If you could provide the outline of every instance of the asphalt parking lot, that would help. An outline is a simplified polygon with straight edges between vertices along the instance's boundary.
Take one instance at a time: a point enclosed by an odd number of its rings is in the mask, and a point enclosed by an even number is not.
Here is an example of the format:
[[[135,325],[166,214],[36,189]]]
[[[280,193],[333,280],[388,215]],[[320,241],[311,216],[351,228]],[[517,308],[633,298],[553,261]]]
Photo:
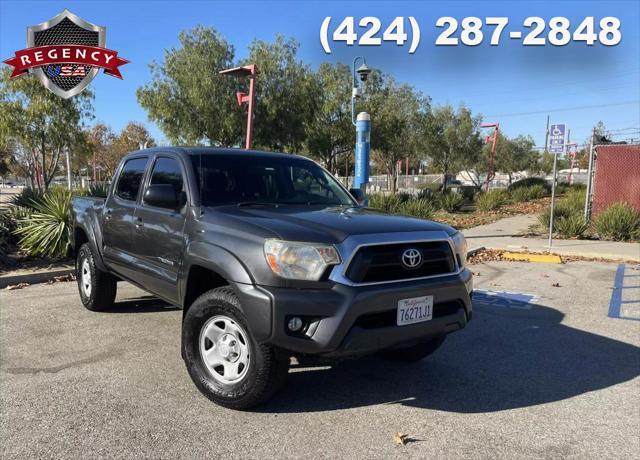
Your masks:
[[[1,458],[50,457],[247,457],[470,458],[639,458],[640,449],[640,320],[640,269],[627,264],[621,276],[617,264],[578,262],[561,265],[494,262],[472,266],[476,276],[475,316],[468,328],[451,336],[435,355],[416,365],[397,365],[373,357],[329,367],[291,369],[287,386],[273,401],[253,412],[236,412],[217,407],[201,396],[190,380],[180,357],[179,338],[181,312],[124,283],[119,284],[119,302],[112,313],[92,313],[81,307],[74,282],[31,286],[17,291],[0,290],[0,454]],[[394,432],[408,433],[409,441],[404,447],[393,444]],[[630,319],[608,317],[619,301],[617,313]],[[623,289],[613,289],[617,280],[623,283]]]

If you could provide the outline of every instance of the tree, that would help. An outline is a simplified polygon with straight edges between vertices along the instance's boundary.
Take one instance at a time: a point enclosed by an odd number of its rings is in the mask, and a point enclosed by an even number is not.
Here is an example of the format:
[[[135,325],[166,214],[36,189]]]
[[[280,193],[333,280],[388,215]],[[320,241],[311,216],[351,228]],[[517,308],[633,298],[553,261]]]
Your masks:
[[[343,64],[332,65],[324,62],[313,76],[317,90],[318,106],[314,117],[306,123],[306,148],[313,157],[323,162],[326,167],[333,173],[337,168],[336,161],[340,155],[353,153],[355,136],[351,118],[351,110],[350,106],[351,90],[350,84],[351,74],[349,67]]]
[[[433,168],[444,176],[443,185],[446,189],[447,177],[462,170],[468,171],[477,170],[482,161],[482,142],[479,131],[480,117],[473,117],[470,110],[461,105],[456,112],[449,104],[435,108],[427,117],[423,132],[423,143]]]
[[[92,169],[96,168],[100,176],[96,175],[95,179],[111,177],[123,156],[129,152],[145,148],[155,147],[156,143],[144,125],[137,122],[130,121],[122,130],[120,133],[116,134],[110,126],[100,123],[95,125],[88,131],[86,136],[91,158],[88,165]]]
[[[396,168],[399,161],[415,158],[418,152],[419,140],[418,134],[429,110],[429,98],[424,96],[410,85],[397,83],[391,76],[374,71],[369,77],[366,85],[364,107],[371,115],[372,121],[371,140],[372,156],[375,163],[383,168],[390,180],[390,188],[393,194],[397,190],[396,177]]]
[[[508,175],[510,185],[514,173],[527,170],[535,170],[537,166],[538,153],[533,149],[535,142],[531,136],[524,136],[520,135],[512,139],[499,132],[496,147],[494,163],[494,171],[500,172]],[[491,144],[487,144],[484,148],[483,154],[480,162],[478,166],[478,176],[488,170],[488,163],[491,153]]]
[[[47,90],[33,75],[10,79],[11,70],[6,66],[0,72],[0,146],[4,147],[11,146],[14,158],[21,164],[21,168],[32,184],[42,190],[48,187],[58,168],[59,161],[64,149],[72,147],[83,141],[83,125],[93,115],[93,93],[87,89],[71,99],[63,99]]]
[[[304,146],[306,135],[305,129],[313,119],[321,94],[325,89],[318,86],[308,65],[297,59],[298,42],[278,35],[273,43],[257,40],[253,41],[249,48],[249,56],[244,64],[251,63],[257,64],[260,73],[256,81],[256,100],[254,126],[254,144],[260,148],[279,151],[298,151]],[[348,80],[343,84],[348,85]]]
[[[137,90],[138,103],[148,112],[149,118],[156,123],[171,142],[177,144],[205,144],[213,146],[236,146],[240,141],[244,127],[244,119],[235,99],[236,81],[217,72],[234,65],[234,48],[213,28],[199,26],[190,31],[179,33],[180,48],[166,49],[163,64],[154,63],[150,65],[152,76],[151,82]]]

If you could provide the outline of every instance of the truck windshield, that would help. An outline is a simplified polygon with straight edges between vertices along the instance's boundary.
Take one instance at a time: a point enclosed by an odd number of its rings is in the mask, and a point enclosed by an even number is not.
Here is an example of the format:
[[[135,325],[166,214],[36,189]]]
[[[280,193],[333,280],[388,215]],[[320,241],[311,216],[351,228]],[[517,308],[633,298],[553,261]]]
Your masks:
[[[214,206],[236,204],[277,204],[354,206],[356,203],[331,175],[312,161],[295,158],[243,156],[239,154],[212,154],[192,155],[192,160],[197,179],[202,185],[202,206]]]

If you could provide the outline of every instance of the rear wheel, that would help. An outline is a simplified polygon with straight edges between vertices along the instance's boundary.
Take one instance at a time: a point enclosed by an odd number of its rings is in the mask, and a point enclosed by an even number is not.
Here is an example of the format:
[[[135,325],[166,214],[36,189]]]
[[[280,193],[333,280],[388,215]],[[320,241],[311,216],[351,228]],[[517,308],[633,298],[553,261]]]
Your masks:
[[[242,312],[238,298],[230,287],[220,287],[207,292],[194,301],[187,311],[183,323],[183,356],[189,373],[197,388],[209,399],[222,406],[239,410],[248,409],[268,400],[283,384],[288,370],[289,360],[278,356],[274,347],[258,344],[253,337]]]
[[[96,266],[93,253],[89,244],[83,244],[78,252],[76,263],[76,274],[79,292],[82,303],[88,310],[95,311],[103,311],[109,309],[113,304],[116,296],[117,288],[117,279],[110,274],[102,271]]]
[[[441,336],[427,342],[415,345],[410,347],[386,350],[378,354],[385,359],[394,361],[410,363],[418,361],[430,355],[438,349],[446,339],[446,336]]]

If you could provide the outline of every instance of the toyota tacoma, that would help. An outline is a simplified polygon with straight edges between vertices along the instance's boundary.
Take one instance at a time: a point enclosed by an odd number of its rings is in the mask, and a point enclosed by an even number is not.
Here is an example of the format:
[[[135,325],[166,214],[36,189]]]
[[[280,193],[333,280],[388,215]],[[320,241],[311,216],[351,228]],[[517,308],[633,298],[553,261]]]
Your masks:
[[[183,310],[181,352],[191,379],[204,396],[225,407],[247,409],[267,400],[284,382],[291,357],[336,360],[377,353],[391,360],[414,362],[437,350],[449,333],[463,328],[472,317],[472,274],[465,266],[466,242],[462,234],[449,226],[416,218],[387,214],[363,206],[364,196],[360,190],[346,190],[329,172],[311,160],[295,155],[232,149],[167,147],[142,150],[125,155],[118,167],[105,198],[75,197],[72,204],[73,240],[80,300],[91,311],[105,311],[113,305],[118,281],[125,280]]]

